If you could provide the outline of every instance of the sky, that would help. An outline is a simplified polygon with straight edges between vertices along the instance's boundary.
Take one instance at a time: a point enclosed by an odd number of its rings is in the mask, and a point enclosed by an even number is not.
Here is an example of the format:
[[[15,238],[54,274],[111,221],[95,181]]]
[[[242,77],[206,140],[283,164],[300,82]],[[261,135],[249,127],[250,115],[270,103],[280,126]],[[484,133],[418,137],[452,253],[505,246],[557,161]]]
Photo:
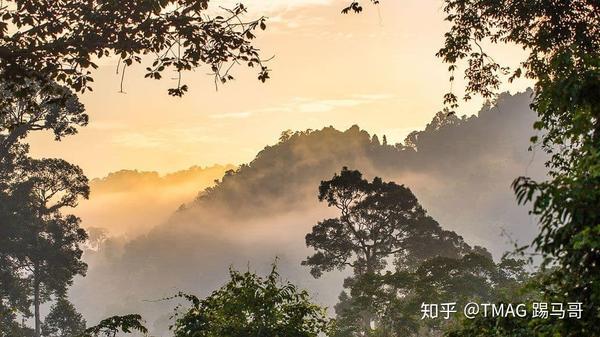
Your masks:
[[[423,129],[443,107],[443,96],[449,89],[447,65],[435,56],[449,27],[443,20],[442,0],[382,0],[378,7],[365,3],[365,11],[359,15],[343,15],[339,12],[350,0],[247,0],[249,18],[268,16],[267,30],[259,33],[257,43],[272,70],[271,79],[264,84],[256,79],[256,71],[239,67],[235,72],[236,80],[216,89],[209,69],[201,68],[183,76],[190,90],[182,99],[166,95],[176,80],[167,75],[160,81],[144,79],[145,64],[127,68],[124,80],[124,93],[120,93],[121,76],[116,73],[118,59],[103,60],[94,76],[94,91],[80,96],[91,118],[89,126],[57,143],[50,134],[35,133],[27,139],[34,157],[59,157],[82,167],[89,178],[98,178],[123,169],[160,172],[164,174],[198,166],[248,163],[267,145],[276,143],[282,131],[316,129],[331,126],[343,131],[356,124],[371,134],[385,135],[389,143],[401,142],[410,131]],[[255,265],[270,265],[273,256],[282,256],[289,275],[315,289],[329,289],[323,301],[334,304],[343,278],[316,282],[298,262],[307,253],[303,235],[328,211],[318,207],[313,186],[306,186],[310,209],[293,209],[229,223],[220,217],[219,209],[197,209],[171,217],[178,205],[191,201],[203,188],[211,185],[225,167],[195,173],[203,179],[176,183],[172,178],[151,176],[141,188],[119,183],[117,191],[100,188],[120,176],[139,175],[127,171],[92,182],[92,198],[76,209],[86,228],[100,227],[127,238],[110,239],[106,249],[84,255],[90,266],[87,278],[77,278],[71,298],[91,322],[119,312],[125,313],[149,306],[147,300],[161,291],[167,296],[180,289],[211,290],[223,281],[228,265],[252,260]],[[445,226],[485,243],[495,239],[500,247],[499,229],[506,224],[524,232],[534,227],[525,211],[501,206],[515,204],[509,182],[523,171],[529,157],[516,155],[511,146],[492,146],[515,141],[489,130],[500,129],[498,120],[483,119],[473,132],[456,132],[456,142],[445,138],[438,143],[456,147],[454,152],[435,142],[429,176],[418,170],[398,173],[399,180],[411,183],[425,206]],[[309,151],[292,152],[301,173],[303,159],[340,168],[331,158],[343,145],[329,148],[319,142],[320,157]],[[523,51],[513,46],[484,46],[492,56],[510,66],[523,59]],[[478,98],[461,105],[458,115],[478,113],[483,102]],[[280,185],[288,180],[285,172],[271,175],[255,169],[257,175]],[[521,80],[500,89],[516,93],[532,85],[529,81]],[[463,83],[458,75],[454,92],[460,96]],[[230,7],[235,1],[212,1]],[[273,198],[278,201],[294,187]],[[266,161],[264,167],[279,168]],[[486,136],[497,142],[485,142]],[[231,237],[221,241],[220,235]]]
[[[37,157],[60,157],[81,166],[90,178],[99,177],[121,169],[135,169],[168,173],[195,165],[238,164],[250,161],[265,145],[274,144],[283,130],[319,129],[329,125],[345,130],[355,123],[372,133],[386,136],[390,143],[401,142],[410,131],[423,128],[443,106],[442,97],[449,89],[447,66],[434,56],[442,45],[444,33],[449,27],[443,20],[442,2],[435,0],[387,0],[376,6],[365,4],[365,11],[359,15],[341,15],[340,10],[347,3],[342,0],[291,0],[269,1],[263,0],[246,3],[250,10],[247,17],[268,16],[268,29],[260,33],[256,43],[266,58],[275,57],[267,64],[272,70],[271,79],[264,84],[258,81],[254,70],[240,67],[235,72],[236,80],[216,89],[207,68],[184,74],[184,81],[191,89],[182,99],[167,96],[167,89],[175,84],[167,75],[162,81],[143,79],[145,64],[127,68],[124,81],[124,93],[119,93],[121,76],[116,74],[117,59],[104,60],[95,74],[94,91],[80,96],[91,117],[90,124],[77,135],[56,143],[49,134],[36,134],[31,137],[32,154]],[[517,63],[524,53],[513,46],[488,47],[492,55],[512,65]],[[460,106],[459,114],[475,114],[479,109],[483,100],[475,99]],[[530,83],[523,80],[501,88],[513,92],[525,89]],[[454,86],[459,94],[462,85],[460,78]],[[225,7],[234,1],[221,1]]]

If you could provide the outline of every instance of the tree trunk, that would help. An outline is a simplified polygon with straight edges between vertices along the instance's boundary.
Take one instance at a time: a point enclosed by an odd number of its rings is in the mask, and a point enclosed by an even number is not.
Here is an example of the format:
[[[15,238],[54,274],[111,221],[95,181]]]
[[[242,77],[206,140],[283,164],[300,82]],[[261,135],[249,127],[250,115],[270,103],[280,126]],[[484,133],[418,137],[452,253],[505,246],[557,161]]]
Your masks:
[[[34,308],[35,326],[35,330],[34,337],[40,337],[41,335],[40,309],[40,285],[37,274],[37,270],[35,275],[34,278]]]

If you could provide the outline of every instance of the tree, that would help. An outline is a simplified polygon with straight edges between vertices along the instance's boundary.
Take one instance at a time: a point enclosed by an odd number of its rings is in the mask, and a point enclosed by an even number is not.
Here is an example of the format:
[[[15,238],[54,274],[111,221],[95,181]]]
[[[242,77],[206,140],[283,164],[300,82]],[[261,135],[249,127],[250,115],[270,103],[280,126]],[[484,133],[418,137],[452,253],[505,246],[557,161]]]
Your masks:
[[[372,137],[372,141],[371,139],[372,144],[377,145],[375,146],[380,146],[381,144],[377,135],[374,134]]]
[[[341,12],[344,14],[347,14],[352,12],[355,13],[359,13],[363,11],[363,8],[361,4],[361,1],[355,0],[351,1],[346,7],[343,8]],[[380,0],[368,0],[372,3],[376,5],[379,4]]]
[[[5,215],[11,215],[6,211],[8,204],[6,195],[0,192],[0,214],[3,215],[0,219],[0,337],[17,335],[18,334],[14,331],[20,327],[16,321],[18,312],[25,316],[30,316],[30,302],[28,298],[27,284],[19,275],[18,261],[13,254],[14,250],[18,245],[14,239],[15,229],[12,222],[13,218]]]
[[[330,322],[324,309],[311,302],[309,293],[288,282],[282,282],[275,265],[268,276],[262,277],[250,272],[241,273],[231,268],[229,282],[204,299],[191,295],[181,293],[172,298],[183,298],[191,304],[188,309],[178,306],[174,315],[175,321],[172,328],[175,337],[209,337],[218,336],[241,337],[249,336],[266,337],[277,336],[316,337],[329,332]],[[98,325],[87,329],[83,337],[114,337],[120,331],[127,333],[136,331],[147,333],[141,317],[137,315],[115,316],[104,320]]]
[[[63,296],[75,275],[85,275],[87,265],[81,261],[82,251],[79,246],[86,240],[87,235],[83,229],[79,227],[80,219],[73,215],[64,215],[60,212],[66,207],[75,207],[79,197],[87,198],[89,194],[88,180],[83,174],[80,168],[58,159],[44,159],[40,160],[31,160],[19,174],[19,182],[14,184],[9,199],[9,213],[14,215],[9,222],[13,231],[10,236],[15,243],[9,253],[12,259],[17,261],[17,273],[27,282],[28,292],[33,298],[35,329],[35,336],[40,337],[40,304],[48,300],[53,295]]]
[[[42,336],[47,337],[78,337],[86,330],[86,322],[83,317],[67,299],[61,297],[54,303],[45,319],[44,323],[42,326]]]
[[[12,149],[32,131],[51,130],[54,134],[56,140],[61,140],[63,137],[77,133],[77,127],[87,125],[88,117],[83,106],[79,101],[77,97],[69,88],[52,83],[41,85],[38,81],[24,80],[21,85],[10,84],[5,82],[0,82],[0,167],[8,165]]]
[[[88,117],[76,95],[92,89],[93,70],[97,68],[96,59],[113,55],[119,57],[119,66],[124,77],[126,67],[152,59],[146,70],[146,78],[161,79],[164,72],[174,70],[179,74],[177,84],[167,92],[172,96],[181,96],[188,90],[188,86],[182,83],[182,73],[206,65],[214,75],[215,84],[233,80],[232,68],[239,64],[259,68],[258,79],[264,82],[269,78],[269,69],[263,64],[258,49],[251,44],[257,29],[266,29],[265,17],[247,21],[242,20],[247,8],[240,4],[231,9],[223,9],[223,14],[211,18],[208,14],[209,1],[171,0],[133,1],[94,1],[74,0],[46,2],[42,5],[10,0],[0,3],[0,171],[11,172],[10,166],[18,154],[25,155],[28,149],[17,144],[31,131],[52,130],[57,140],[77,132],[77,128],[87,124]],[[120,84],[123,91],[123,77]],[[13,149],[20,146],[19,152]]]
[[[175,337],[196,337],[229,336],[233,337],[256,336],[260,337],[281,336],[316,337],[327,332],[329,327],[329,321],[326,316],[325,310],[311,302],[309,294],[290,283],[281,283],[277,269],[274,265],[271,273],[264,278],[250,272],[241,273],[230,269],[230,281],[225,285],[205,299],[201,300],[194,296],[183,295],[193,304],[191,308],[182,315],[178,316],[173,329]]]
[[[498,263],[494,262],[490,254],[480,249],[475,249],[459,258],[453,258],[438,256],[425,260],[414,270],[399,269],[379,274],[367,274],[347,279],[344,285],[349,292],[344,291],[340,296],[340,301],[335,307],[337,324],[336,337],[369,336],[405,336],[439,334],[455,320],[422,320],[420,313],[422,303],[442,303],[457,302],[457,309],[470,301],[488,303],[508,299],[528,280],[529,275],[524,269],[526,260],[503,257]],[[375,309],[377,318],[368,330],[360,323],[365,307]]]
[[[123,316],[114,316],[104,319],[97,325],[86,329],[82,336],[83,337],[115,337],[120,332],[126,333],[139,332],[147,335],[148,330],[145,326],[141,316],[137,314],[130,314]]]
[[[498,336],[515,337],[552,336],[553,334],[554,325],[558,323],[558,319],[551,316],[547,318],[536,318],[516,319],[513,317],[506,317],[478,316],[474,318],[459,317],[458,321],[446,329],[445,336],[450,337],[484,337],[492,335]],[[544,302],[544,287],[543,280],[547,278],[546,272],[537,272],[517,287],[509,287],[502,292],[495,302],[499,304],[518,303],[522,303],[527,304],[527,312],[532,312],[533,309],[531,303],[536,302]]]
[[[343,294],[341,300],[347,302],[340,304],[336,311],[341,323],[337,325],[353,335],[370,334],[373,324],[380,324],[384,321],[383,313],[390,308],[390,298],[395,297],[399,289],[409,289],[412,272],[424,261],[432,257],[441,256],[451,258],[459,258],[471,250],[461,237],[450,231],[444,231],[435,220],[428,216],[409,189],[393,182],[383,182],[378,176],[370,182],[362,178],[361,172],[344,168],[329,181],[322,181],[319,190],[319,200],[328,202],[328,206],[337,208],[340,212],[340,217],[321,220],[306,237],[306,245],[315,248],[316,253],[301,263],[311,267],[311,274],[319,278],[323,272],[352,267],[355,274],[345,280],[344,286],[351,294]],[[392,273],[385,270],[391,260],[394,260],[398,272]]]
[[[27,298],[26,286],[14,272],[15,266],[11,263],[7,262],[8,257],[2,257],[0,261],[0,337],[16,336],[20,334],[16,332],[22,328],[16,321],[18,312],[24,315],[29,315],[29,307],[30,303]]]
[[[193,1],[188,0],[114,1],[93,1],[75,0],[47,2],[42,5],[11,0],[3,2],[0,8],[0,83],[23,85],[29,80],[38,81],[44,87],[46,83],[62,83],[77,92],[84,92],[91,89],[91,70],[98,68],[93,59],[114,55],[119,56],[123,67],[142,62],[142,55],[153,55],[153,63],[148,67],[146,77],[160,79],[166,70],[174,70],[180,74],[184,71],[190,71],[204,64],[208,66],[214,74],[216,81],[225,82],[231,79],[230,69],[233,64],[241,63],[259,68],[259,79],[265,81],[268,77],[268,69],[262,63],[257,50],[251,43],[256,29],[265,29],[265,18],[248,21],[241,20],[247,8],[240,4],[231,9],[222,9],[222,15],[209,17],[209,0]],[[169,90],[170,95],[180,96],[188,89],[179,79],[177,86]]]
[[[501,292],[514,290],[525,283],[528,279],[528,275],[524,268],[526,261],[503,257],[499,263],[495,263],[491,256],[477,253],[470,253],[459,259],[455,259],[443,257],[437,257],[427,260],[415,271],[416,291],[421,302],[433,303],[438,302],[455,302],[464,303],[475,300],[487,302],[502,298]]]
[[[532,212],[540,221],[540,231],[532,246],[544,256],[546,266],[551,264],[557,266],[544,282],[548,301],[583,302],[583,317],[579,320],[569,319],[551,323],[552,334],[564,336],[592,335],[599,325],[598,304],[600,300],[600,241],[596,238],[600,232],[600,156],[600,43],[600,4],[596,1],[501,1],[447,0],[444,9],[452,26],[445,36],[445,44],[438,54],[455,71],[458,61],[467,60],[465,75],[467,82],[465,100],[476,94],[491,98],[502,81],[502,74],[510,74],[508,68],[502,67],[480,47],[486,39],[494,43],[515,43],[530,53],[517,69],[513,70],[509,80],[523,76],[535,80],[532,108],[539,114],[534,128],[542,133],[541,146],[551,156],[546,165],[549,169],[549,181],[536,182],[524,176],[513,183],[519,203],[532,203]],[[457,97],[450,92],[445,101],[456,107]],[[533,136],[532,143],[538,143],[538,136]]]
[[[393,182],[384,182],[377,176],[371,183],[362,178],[361,172],[344,168],[329,181],[322,181],[319,190],[319,200],[328,202],[328,206],[337,208],[341,213],[339,217],[327,219],[319,222],[306,237],[306,245],[315,248],[316,253],[301,263],[310,267],[314,277],[320,277],[323,272],[351,267],[356,275],[379,272],[387,266],[387,258],[395,257],[407,263],[407,267],[412,266],[415,258],[424,259],[441,253],[456,256],[470,247],[460,237],[452,232],[443,230],[435,220],[428,216],[409,189]],[[433,246],[429,245],[432,240],[440,244]]]

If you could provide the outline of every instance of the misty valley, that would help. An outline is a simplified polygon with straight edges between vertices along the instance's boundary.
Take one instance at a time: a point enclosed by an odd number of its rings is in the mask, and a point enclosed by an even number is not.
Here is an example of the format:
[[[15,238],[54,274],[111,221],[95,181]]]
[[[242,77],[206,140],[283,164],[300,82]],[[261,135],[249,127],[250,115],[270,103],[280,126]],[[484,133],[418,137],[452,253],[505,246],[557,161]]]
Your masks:
[[[344,131],[332,128],[283,133],[278,143],[264,148],[252,162],[235,168],[229,165],[184,170],[167,176],[135,171],[120,171],[101,179],[91,180],[91,199],[81,203],[76,212],[88,226],[90,249],[83,255],[89,266],[86,277],[76,279],[69,296],[84,315],[98,321],[111,313],[125,314],[133,312],[141,314],[156,335],[168,334],[171,312],[178,301],[158,301],[182,291],[199,296],[207,296],[227,282],[229,267],[266,276],[275,262],[281,278],[309,291],[312,300],[328,308],[327,315],[332,316],[347,302],[351,287],[345,285],[362,272],[340,266],[312,266],[321,272],[319,279],[311,276],[311,264],[302,262],[315,251],[305,238],[312,228],[325,219],[338,216],[337,209],[319,201],[319,184],[345,172],[359,170],[367,181],[379,176],[386,183],[394,182],[407,188],[432,224],[444,243],[413,238],[416,250],[406,256],[382,252],[382,259],[390,263],[377,274],[400,270],[406,273],[437,254],[457,261],[467,257],[470,251],[482,253],[485,268],[489,268],[492,256],[498,261],[513,245],[512,236],[527,242],[534,236],[535,228],[526,209],[515,205],[510,185],[514,176],[528,173],[540,177],[544,176],[543,157],[527,152],[528,128],[535,118],[528,106],[530,92],[515,95],[503,95],[495,105],[484,107],[477,116],[460,118],[440,113],[422,130],[410,134],[404,144],[388,144],[356,126]],[[418,323],[421,310],[413,303],[408,312]],[[473,288],[461,296],[485,290]],[[333,238],[323,237],[319,247]],[[349,261],[360,257],[353,251]],[[393,264],[397,258],[407,262]],[[375,194],[388,197],[384,191]],[[487,297],[492,300],[490,287]]]
[[[0,337],[600,337],[600,3],[596,0],[511,1],[507,0],[302,0],[235,2],[224,0],[0,0]]]

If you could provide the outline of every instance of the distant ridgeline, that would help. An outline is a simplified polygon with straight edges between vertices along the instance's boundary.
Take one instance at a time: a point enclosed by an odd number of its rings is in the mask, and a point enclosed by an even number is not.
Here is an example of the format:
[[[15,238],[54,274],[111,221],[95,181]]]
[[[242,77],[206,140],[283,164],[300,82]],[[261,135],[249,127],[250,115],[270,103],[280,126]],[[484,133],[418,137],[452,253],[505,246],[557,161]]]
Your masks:
[[[144,215],[131,220],[146,233],[123,245],[120,255],[112,245],[98,252],[98,263],[92,265],[92,272],[73,289],[74,299],[78,293],[81,299],[77,304],[89,310],[89,317],[102,318],[107,308],[122,308],[124,298],[129,298],[128,311],[142,314],[149,321],[165,327],[170,324],[164,306],[150,306],[143,301],[161,294],[168,297],[173,289],[191,289],[200,293],[220,287],[227,278],[227,266],[233,265],[239,268],[269,266],[275,256],[279,256],[282,275],[307,288],[319,298],[319,302],[332,306],[337,302],[344,276],[329,273],[317,281],[299,264],[313,251],[305,246],[305,236],[319,220],[336,215],[334,210],[318,200],[320,182],[330,179],[344,167],[362,172],[364,178],[370,181],[377,175],[387,182],[403,184],[411,190],[431,218],[445,230],[453,231],[471,245],[482,245],[497,257],[511,247],[500,236],[502,227],[526,244],[535,234],[536,226],[525,207],[517,207],[510,185],[518,175],[544,175],[543,156],[535,151],[527,152],[535,114],[529,109],[530,92],[514,95],[501,95],[495,104],[486,105],[476,117],[461,118],[439,113],[423,131],[411,133],[403,144],[385,144],[383,135],[373,136],[356,126],[342,132],[330,127],[314,131],[284,132],[279,142],[262,150],[253,161],[234,170],[229,170],[215,186],[204,190],[192,201],[195,192],[190,192],[188,199],[179,199],[165,212],[170,214],[182,200],[191,200],[166,221],[147,232],[148,223],[160,218],[157,212],[162,204],[156,202],[163,194],[160,189],[151,189],[150,193],[135,194],[141,201],[128,204],[118,198],[122,212],[107,220],[118,224],[127,223],[129,213]],[[141,180],[156,180],[151,175]]]
[[[320,130],[288,131],[283,132],[278,143],[264,148],[251,163],[242,165],[236,170],[229,170],[218,184],[200,193],[196,200],[186,207],[209,207],[215,203],[239,213],[264,212],[275,204],[279,206],[277,212],[297,207],[308,195],[316,201],[316,188],[321,180],[327,179],[344,166],[361,171],[367,177],[376,175],[408,186],[416,190],[417,198],[427,194],[428,186],[421,186],[426,179],[429,187],[439,184],[441,189],[452,186],[458,194],[463,189],[473,187],[477,189],[494,188],[497,181],[501,181],[502,189],[507,191],[513,179],[528,172],[532,164],[533,153],[526,151],[535,115],[529,108],[531,90],[516,95],[502,94],[494,104],[486,104],[476,116],[462,118],[439,111],[423,131],[414,131],[407,136],[403,144],[388,144],[385,136],[372,135],[355,125],[345,131],[339,131],[330,126]]]

